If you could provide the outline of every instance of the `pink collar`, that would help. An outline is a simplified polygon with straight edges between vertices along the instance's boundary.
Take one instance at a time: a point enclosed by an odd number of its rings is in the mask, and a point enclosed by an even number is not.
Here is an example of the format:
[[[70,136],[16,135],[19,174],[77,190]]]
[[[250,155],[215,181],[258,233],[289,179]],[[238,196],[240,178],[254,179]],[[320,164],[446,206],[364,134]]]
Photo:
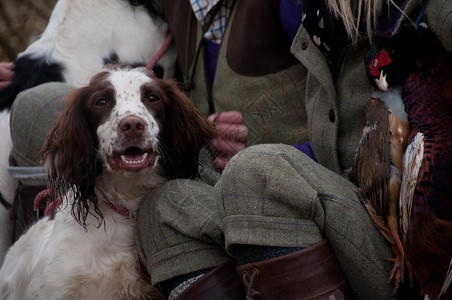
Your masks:
[[[105,203],[119,214],[122,216],[126,217],[128,219],[134,219],[136,218],[136,214],[132,211],[121,205],[122,206],[118,206],[114,204],[106,199],[104,199],[104,201]]]

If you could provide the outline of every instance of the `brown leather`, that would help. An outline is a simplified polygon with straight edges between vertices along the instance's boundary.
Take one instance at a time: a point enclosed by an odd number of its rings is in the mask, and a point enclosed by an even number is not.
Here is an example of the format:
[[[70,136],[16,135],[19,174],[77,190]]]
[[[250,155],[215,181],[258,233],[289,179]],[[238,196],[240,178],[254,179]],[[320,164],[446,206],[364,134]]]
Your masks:
[[[236,263],[230,262],[219,266],[209,272],[197,280],[180,294],[176,299],[179,300],[228,300],[245,299],[245,291],[239,277],[236,272]]]
[[[347,285],[338,263],[327,243],[325,239],[309,247],[293,253],[261,262],[246,264],[236,268],[247,290],[247,299],[291,300],[294,299],[345,299],[349,298],[349,293]]]
[[[247,1],[237,1],[237,7],[236,14],[232,23],[227,46],[226,58],[229,66],[233,71],[241,75],[250,76],[262,76],[275,73],[282,71],[299,62],[295,58],[290,51],[291,41],[285,33],[281,23],[280,8],[280,0],[249,0]]]
[[[34,211],[34,200],[37,194],[46,188],[46,186],[29,186],[19,185],[19,187],[17,188],[13,206],[10,212],[10,218],[13,223],[13,227],[11,239],[12,243],[13,243],[33,224],[42,216],[43,210],[38,212]]]
[[[165,0],[164,3],[165,17],[167,22],[176,48],[179,67],[183,75],[189,75],[184,73],[186,69],[186,60],[191,64],[193,61],[198,43],[199,37],[197,37],[197,26],[198,22],[194,14],[189,1],[171,0]],[[186,48],[189,41],[189,50],[186,54]],[[187,36],[188,29],[190,31]],[[192,15],[190,20],[189,15]],[[186,56],[188,54],[188,59]],[[190,21],[190,24],[187,22]]]

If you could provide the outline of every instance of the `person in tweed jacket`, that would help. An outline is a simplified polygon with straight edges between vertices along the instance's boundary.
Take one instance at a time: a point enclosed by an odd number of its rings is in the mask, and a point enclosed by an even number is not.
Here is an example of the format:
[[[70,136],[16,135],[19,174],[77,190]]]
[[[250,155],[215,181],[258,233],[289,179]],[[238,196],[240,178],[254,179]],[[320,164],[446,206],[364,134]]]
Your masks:
[[[302,144],[305,140],[277,143],[264,140],[239,152],[230,159],[215,186],[192,180],[171,181],[151,193],[139,212],[137,232],[139,255],[153,282],[159,285],[169,299],[331,299],[345,298],[366,299],[386,299],[394,297],[394,284],[388,280],[393,266],[387,259],[395,256],[390,246],[379,233],[356,193],[357,188],[341,175],[351,164],[362,133],[365,104],[374,90],[369,82],[364,64],[364,58],[371,49],[371,42],[376,36],[389,37],[397,32],[403,22],[415,21],[425,7],[422,20],[428,24],[448,50],[452,50],[452,2],[444,0],[430,0],[426,7],[424,1],[364,1],[377,11],[381,21],[376,27],[356,24],[352,9],[342,10],[359,1],[304,1],[281,1],[281,14],[286,4],[300,21],[298,30],[293,31],[291,51],[307,70],[307,78],[303,95],[302,119],[312,147],[313,156],[308,145],[293,147],[296,143]],[[244,124],[248,126],[251,122],[246,111],[242,111]],[[374,24],[372,13],[363,17]],[[273,102],[278,103],[287,98],[275,98]],[[224,103],[217,105],[213,96],[214,108],[221,107]],[[235,13],[246,19],[239,11],[240,5]]]

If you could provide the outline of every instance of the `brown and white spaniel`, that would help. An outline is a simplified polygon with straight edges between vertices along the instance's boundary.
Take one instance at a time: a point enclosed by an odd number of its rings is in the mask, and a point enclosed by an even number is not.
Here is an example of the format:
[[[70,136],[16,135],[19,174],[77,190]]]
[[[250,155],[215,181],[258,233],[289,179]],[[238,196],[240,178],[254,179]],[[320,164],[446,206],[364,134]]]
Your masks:
[[[85,86],[94,75],[101,71],[105,64],[117,63],[134,66],[153,66],[154,72],[167,79],[175,77],[176,49],[172,44],[164,51],[169,42],[168,27],[164,19],[163,0],[57,0],[47,26],[37,39],[18,55],[14,62],[14,75],[10,84],[0,91],[0,266],[13,237],[13,225],[16,221],[9,219],[10,214],[22,215],[20,202],[15,205],[16,211],[12,210],[16,189],[20,183],[28,187],[31,181],[23,182],[23,172],[33,172],[26,166],[9,165],[9,156],[13,145],[10,134],[10,109],[17,95],[22,91],[46,82],[57,81],[64,82],[76,88]],[[28,223],[28,219],[19,218],[16,225],[20,226],[23,222]],[[35,183],[39,185],[43,183],[40,177]]]
[[[88,86],[77,89],[68,98],[66,107],[49,133],[41,155],[47,169],[50,186],[56,195],[63,194],[63,201],[52,220],[47,217],[37,222],[9,249],[0,273],[0,299],[156,299],[160,294],[142,277],[136,253],[134,233],[135,215],[144,196],[152,189],[169,178],[197,176],[198,154],[201,147],[210,141],[214,133],[214,128],[193,106],[187,96],[182,93],[174,82],[155,78],[145,68],[131,69],[114,68],[102,72],[93,77]]]

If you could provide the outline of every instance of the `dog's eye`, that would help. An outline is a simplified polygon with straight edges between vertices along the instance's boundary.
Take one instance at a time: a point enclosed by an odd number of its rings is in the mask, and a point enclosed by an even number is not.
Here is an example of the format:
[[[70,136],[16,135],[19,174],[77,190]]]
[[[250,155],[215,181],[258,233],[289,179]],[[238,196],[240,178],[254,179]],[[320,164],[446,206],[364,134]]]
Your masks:
[[[96,99],[95,105],[98,106],[106,106],[107,104],[107,100],[105,98],[101,98],[97,100]]]
[[[151,94],[148,98],[150,102],[156,102],[160,100],[160,97],[154,94]]]

